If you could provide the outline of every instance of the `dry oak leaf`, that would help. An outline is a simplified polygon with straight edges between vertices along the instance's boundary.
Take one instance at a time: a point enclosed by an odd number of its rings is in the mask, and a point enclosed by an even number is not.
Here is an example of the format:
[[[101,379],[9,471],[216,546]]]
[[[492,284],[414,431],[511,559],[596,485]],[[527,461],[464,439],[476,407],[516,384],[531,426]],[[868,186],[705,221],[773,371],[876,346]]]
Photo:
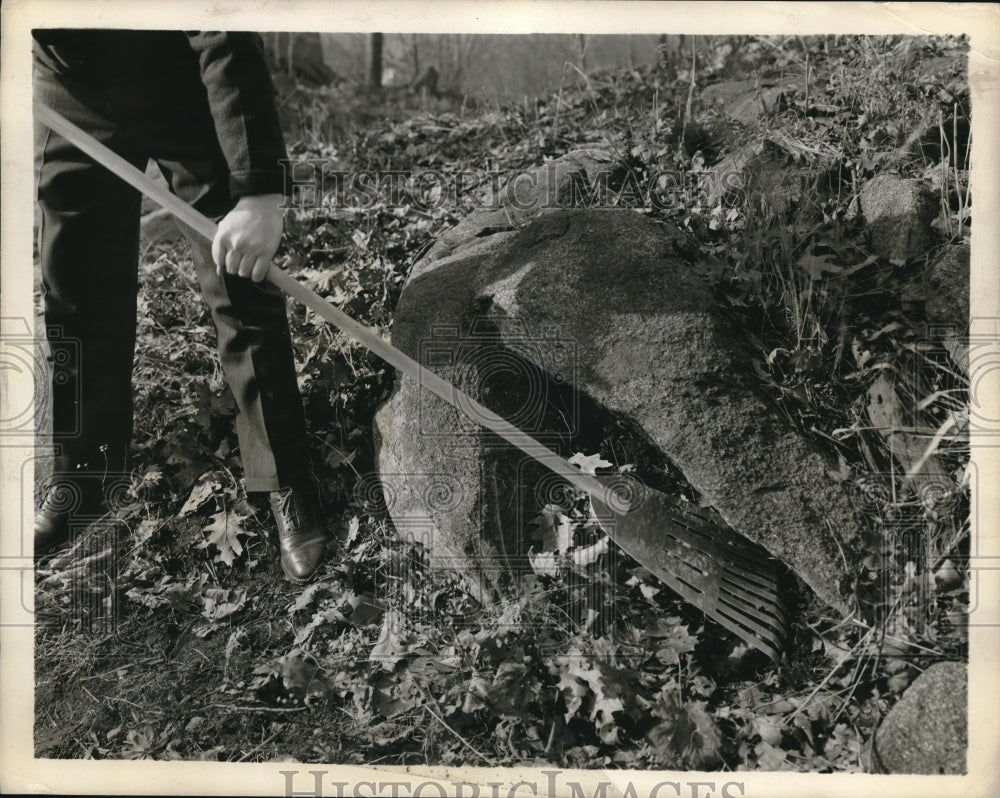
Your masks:
[[[242,531],[240,524],[240,518],[236,513],[224,509],[211,517],[211,522],[202,530],[210,535],[207,539],[198,544],[198,548],[207,548],[210,544],[215,546],[219,552],[214,559],[227,565],[231,566],[236,558],[242,554],[244,548],[239,539],[239,535]]]
[[[610,462],[603,460],[599,454],[585,456],[581,453],[576,453],[567,461],[571,464],[576,466],[585,473],[591,475],[596,475],[596,469],[601,468],[608,468],[612,466]]]

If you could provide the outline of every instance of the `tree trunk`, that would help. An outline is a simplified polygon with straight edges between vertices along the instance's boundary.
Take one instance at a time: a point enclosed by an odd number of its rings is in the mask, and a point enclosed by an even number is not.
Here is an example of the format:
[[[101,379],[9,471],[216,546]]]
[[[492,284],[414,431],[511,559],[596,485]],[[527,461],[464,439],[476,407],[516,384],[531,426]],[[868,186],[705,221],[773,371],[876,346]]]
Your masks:
[[[587,72],[587,61],[586,56],[587,52],[588,38],[585,34],[577,34],[576,41],[577,52],[580,70],[585,73]]]
[[[413,80],[417,80],[421,75],[421,64],[418,38],[418,34],[410,34],[410,56],[412,67]]]
[[[383,33],[373,33],[369,35],[368,50],[367,85],[371,88],[381,88],[382,84],[383,42]]]
[[[335,80],[336,75],[325,63],[320,35],[316,33],[291,33],[282,32],[270,34],[265,41],[265,48],[274,76],[319,86],[327,85]]]

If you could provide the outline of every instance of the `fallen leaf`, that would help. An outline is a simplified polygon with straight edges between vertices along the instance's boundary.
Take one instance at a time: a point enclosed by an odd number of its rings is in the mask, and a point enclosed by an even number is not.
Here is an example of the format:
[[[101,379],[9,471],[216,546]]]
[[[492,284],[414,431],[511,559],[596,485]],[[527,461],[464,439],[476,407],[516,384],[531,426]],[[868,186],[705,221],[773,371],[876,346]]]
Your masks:
[[[504,662],[497,669],[493,682],[487,694],[487,701],[493,709],[502,714],[513,714],[519,712],[522,708],[526,670],[522,663]]]
[[[478,710],[486,708],[486,698],[491,686],[489,682],[483,677],[478,675],[474,675],[467,686],[462,705],[462,711],[469,714]]]
[[[225,646],[225,662],[227,667],[230,660],[235,652],[241,647],[242,643],[246,636],[246,627],[240,626],[230,633]]]
[[[386,610],[386,605],[380,601],[370,592],[365,592],[359,595],[351,595],[348,599],[346,605],[341,604],[340,611],[345,617],[347,622],[355,626],[366,626],[376,624],[382,617]]]
[[[393,670],[405,653],[403,637],[403,616],[398,610],[391,610],[384,615],[380,636],[369,653],[369,660],[378,660],[382,668],[387,671]]]
[[[877,261],[878,257],[875,255],[871,255],[862,261],[850,267],[845,268],[840,272],[840,276],[848,276],[865,267]]]
[[[645,582],[639,582],[639,589],[644,598],[648,601],[652,601],[653,598],[661,592],[660,588],[651,585]]]
[[[622,697],[628,685],[617,677],[614,671],[605,672],[600,664],[589,664],[579,651],[571,650],[569,654],[558,658],[555,665],[559,672],[558,688],[562,693],[566,707],[565,718],[568,723],[581,708],[589,694],[592,698],[592,706],[589,716],[603,742],[610,744],[618,742],[618,727],[613,713],[625,711],[625,705]]]
[[[287,654],[255,668],[253,673],[270,677],[276,677],[280,679],[285,692],[299,703],[308,703],[309,698],[325,696],[330,687],[321,677],[321,671],[315,662],[299,648],[293,648]]]
[[[760,736],[762,740],[773,746],[777,746],[781,740],[781,721],[775,716],[765,716],[752,719],[754,732]]]
[[[348,527],[348,534],[345,546],[350,547],[358,537],[360,527],[360,522],[358,516],[353,516],[350,521]]]
[[[242,530],[239,523],[240,518],[234,513],[224,509],[211,517],[211,523],[202,530],[210,536],[196,546],[200,548],[206,548],[210,545],[214,545],[220,553],[215,557],[215,561],[231,566],[236,558],[242,554],[243,546],[239,539]]]
[[[558,576],[560,572],[559,559],[553,552],[545,552],[535,553],[532,548],[528,553],[528,558],[530,566],[536,574],[546,576]]]
[[[608,468],[612,466],[610,462],[603,460],[599,454],[585,456],[581,453],[576,453],[567,461],[571,464],[576,466],[585,473],[591,475],[596,475],[596,468]]]
[[[677,618],[669,617],[662,617],[647,626],[646,633],[649,637],[657,640],[656,647],[657,658],[666,665],[679,665],[681,656],[692,651],[697,643],[697,638],[689,634],[687,629]]]
[[[310,637],[315,630],[327,624],[347,624],[355,626],[365,626],[377,623],[385,611],[385,605],[368,592],[358,595],[349,589],[333,597],[335,604],[321,608],[314,613],[309,623],[297,632],[294,641],[296,645],[301,645]],[[321,587],[332,593],[331,583],[317,583],[314,590],[307,588],[296,603],[289,608],[289,613],[294,614],[297,605],[301,604],[301,609],[305,609],[309,603],[314,602]]]
[[[951,559],[946,559],[934,574],[934,578],[938,586],[942,590],[948,590],[963,584],[963,577]]]
[[[624,711],[624,703],[619,697],[610,697],[602,693],[595,697],[594,708],[591,714],[591,718],[595,723],[595,727],[602,741],[607,744],[614,744],[618,742],[618,726],[613,717],[614,713]]]
[[[566,707],[565,714],[565,719],[567,723],[576,715],[588,693],[588,683],[578,678],[577,674],[568,669],[561,671],[559,675],[558,688],[563,696]]]
[[[337,468],[344,465],[351,465],[357,454],[357,450],[353,450],[348,453],[336,447],[331,446],[329,451],[326,452],[323,457],[325,462],[332,468]]]
[[[151,608],[168,605],[178,607],[192,602],[196,603],[202,584],[192,577],[184,582],[178,582],[169,576],[163,576],[156,585],[149,587],[134,587],[125,592],[128,598],[144,606]]]
[[[541,528],[542,533],[541,540],[541,548],[543,552],[566,552],[573,544],[573,528],[571,519],[562,513],[557,505],[551,504],[545,506],[535,521]]]
[[[188,498],[177,516],[182,518],[194,513],[211,500],[218,489],[221,488],[221,483],[209,476],[201,479],[193,488]]]
[[[913,680],[912,674],[908,671],[902,671],[891,676],[887,681],[887,686],[890,692],[897,694],[903,692]]]
[[[822,278],[824,272],[839,273],[843,268],[831,262],[832,256],[827,254],[820,256],[811,254],[805,254],[797,261],[796,265],[803,269],[814,281]]]
[[[787,761],[787,753],[781,749],[769,743],[762,741],[755,746],[758,768],[763,771],[784,771],[793,769]]]
[[[607,538],[602,538],[590,546],[582,547],[574,550],[571,555],[573,562],[577,565],[583,567],[589,566],[598,560],[600,556],[607,552],[609,547],[609,543]]]
[[[304,610],[315,601],[318,593],[325,591],[330,591],[331,585],[329,582],[316,582],[302,591],[288,610],[290,614]]]
[[[202,615],[212,622],[216,622],[241,610],[246,602],[247,593],[245,589],[226,589],[218,587],[207,587],[202,590],[202,600],[203,604]]]
[[[297,632],[294,639],[294,645],[302,645],[312,634],[316,629],[321,627],[326,624],[332,624],[344,622],[344,616],[337,608],[331,607],[332,608],[322,609],[315,612],[308,624]]]
[[[160,527],[163,526],[163,521],[159,519],[150,519],[146,518],[140,523],[136,531],[136,539],[139,544],[147,542]]]
[[[687,713],[694,726],[694,732],[687,753],[689,759],[694,768],[700,770],[710,770],[721,762],[720,754],[722,738],[716,723],[706,710],[707,702],[699,701],[687,703],[686,708]]]
[[[424,702],[422,691],[410,672],[404,671],[399,677],[383,674],[376,683],[372,692],[371,705],[375,711],[389,719],[410,711]]]

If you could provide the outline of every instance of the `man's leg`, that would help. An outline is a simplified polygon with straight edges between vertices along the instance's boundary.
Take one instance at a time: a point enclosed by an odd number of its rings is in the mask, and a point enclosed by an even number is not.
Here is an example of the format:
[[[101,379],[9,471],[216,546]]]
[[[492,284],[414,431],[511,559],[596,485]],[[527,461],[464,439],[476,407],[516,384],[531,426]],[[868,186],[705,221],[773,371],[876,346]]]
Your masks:
[[[236,421],[247,490],[268,492],[299,485],[310,479],[304,413],[294,365],[285,298],[273,286],[230,275],[218,276],[212,258],[210,245],[192,231],[185,230],[190,242],[202,292],[209,305],[217,328],[220,359],[240,411]]]
[[[122,478],[132,429],[131,379],[135,334],[139,194],[53,131],[36,122],[37,199],[40,211],[39,251],[42,271],[44,314],[50,346],[49,384],[55,452],[53,483],[61,486],[48,493],[36,521],[36,555],[67,539],[75,514],[89,517],[102,510],[102,493]],[[101,112],[101,97],[69,90],[41,68],[35,74],[36,97],[134,163],[140,164]]]
[[[320,515],[309,471],[304,414],[294,366],[285,297],[272,285],[229,275],[219,276],[212,260],[210,243],[184,224],[180,225],[191,244],[199,282],[217,327],[220,359],[238,406],[237,426],[247,491],[270,492],[282,550],[282,565],[291,579],[300,580],[312,574],[321,561],[330,536]],[[216,138],[208,108],[182,99],[184,111],[142,126],[142,136],[137,142],[159,163],[175,194],[209,217],[219,218],[235,204],[228,194],[228,170]]]
[[[298,484],[308,477],[305,423],[294,365],[284,297],[273,286],[230,275],[218,276],[211,255],[211,243],[181,222],[180,226],[191,244],[198,280],[217,328],[220,360],[240,411],[236,423],[248,491],[271,491]],[[218,144],[206,101],[193,102],[190,96],[201,97],[204,91],[187,93],[173,101],[158,97],[155,107],[139,110],[153,118],[132,129],[124,125],[125,135],[157,161],[175,194],[209,218],[220,218],[236,204],[229,194],[227,165]]]

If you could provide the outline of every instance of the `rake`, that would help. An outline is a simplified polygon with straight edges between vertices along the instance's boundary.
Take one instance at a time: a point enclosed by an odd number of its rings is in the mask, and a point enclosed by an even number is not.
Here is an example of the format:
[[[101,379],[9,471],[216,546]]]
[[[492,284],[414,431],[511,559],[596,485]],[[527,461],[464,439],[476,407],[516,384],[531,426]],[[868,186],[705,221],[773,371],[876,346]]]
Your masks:
[[[589,494],[594,512],[609,537],[625,552],[684,599],[732,633],[773,660],[779,660],[784,646],[787,622],[778,580],[782,567],[765,550],[679,500],[623,477],[600,477],[583,473],[545,446],[423,366],[277,267],[271,266],[265,279],[303,304],[431,392],[581,490]],[[136,168],[49,107],[35,103],[35,117],[211,242],[218,226]]]

